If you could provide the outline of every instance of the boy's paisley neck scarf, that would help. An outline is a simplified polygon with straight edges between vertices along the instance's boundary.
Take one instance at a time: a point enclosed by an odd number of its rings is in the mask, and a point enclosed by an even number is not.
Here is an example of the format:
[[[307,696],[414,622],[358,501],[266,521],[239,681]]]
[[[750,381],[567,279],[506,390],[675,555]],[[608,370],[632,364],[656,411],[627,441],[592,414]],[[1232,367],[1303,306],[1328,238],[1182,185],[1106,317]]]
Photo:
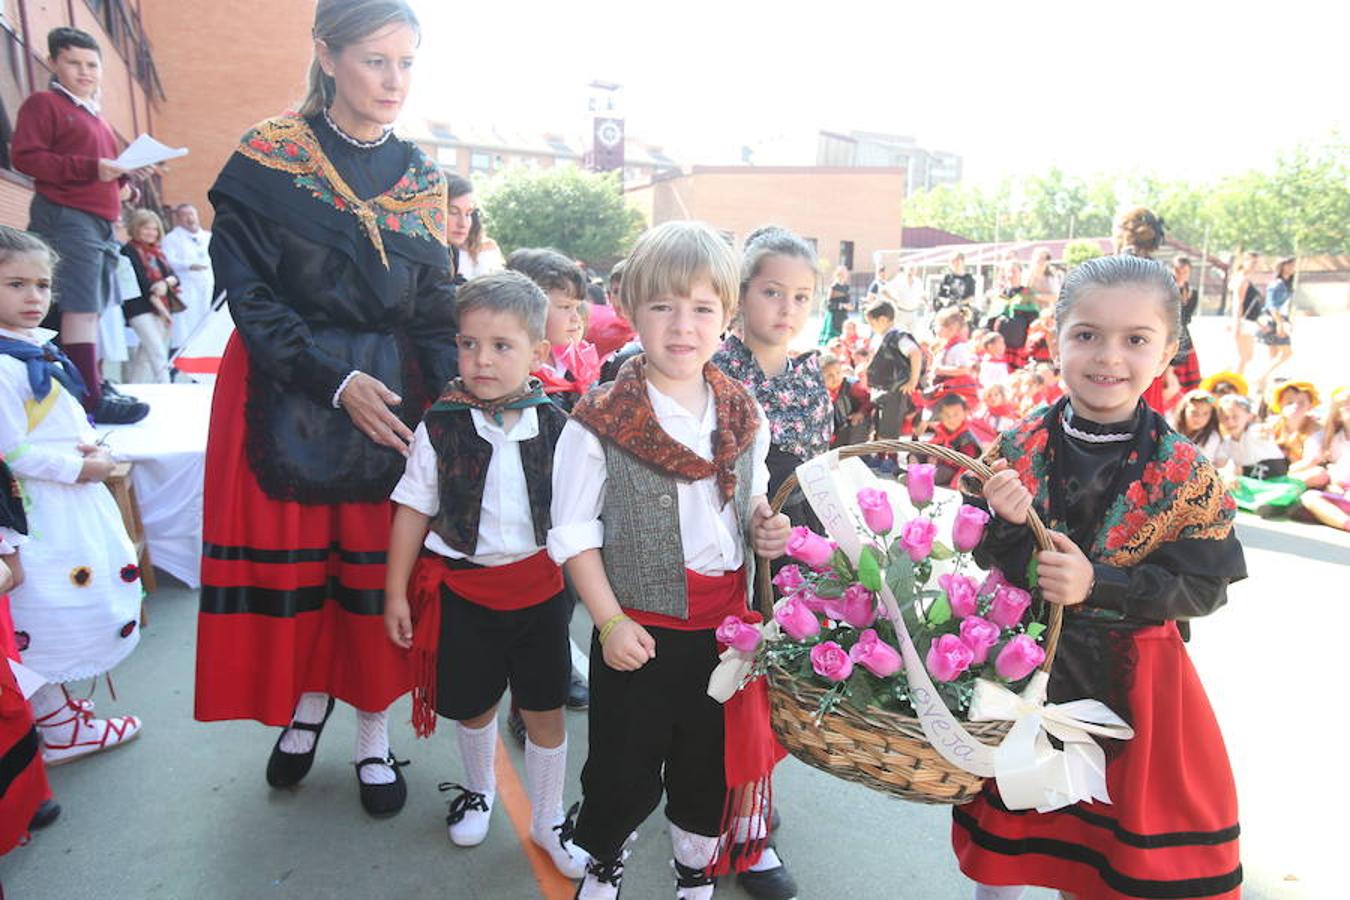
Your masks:
[[[712,438],[713,460],[706,460],[672,437],[662,428],[648,397],[644,355],[637,355],[623,364],[614,382],[596,389],[581,399],[571,415],[599,436],[667,474],[689,482],[715,476],[723,505],[734,496],[736,484],[735,461],[752,444],[759,424],[759,415],[748,392],[710,363],[705,364],[703,375],[712,392],[716,415],[716,424]]]

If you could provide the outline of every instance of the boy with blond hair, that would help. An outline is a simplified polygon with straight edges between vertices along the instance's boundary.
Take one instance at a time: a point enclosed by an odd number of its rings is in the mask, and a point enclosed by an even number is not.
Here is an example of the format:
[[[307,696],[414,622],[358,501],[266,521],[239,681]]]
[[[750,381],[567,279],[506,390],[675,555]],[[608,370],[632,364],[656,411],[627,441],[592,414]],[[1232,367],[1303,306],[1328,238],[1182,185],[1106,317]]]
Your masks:
[[[707,695],[708,680],[721,652],[714,631],[729,617],[759,621],[746,602],[755,556],[781,556],[790,530],[786,516],[774,514],[766,501],[769,431],[766,417],[745,389],[709,363],[737,307],[740,275],[736,255],[721,236],[702,223],[670,222],[644,233],[625,265],[619,310],[636,328],[645,352],[624,362],[614,382],[591,392],[578,403],[559,440],[554,467],[551,556],[565,567],[596,625],[590,653],[590,752],[582,775],[583,801],[574,840],[593,857],[578,894],[584,900],[613,900],[621,889],[624,841],[666,795],[677,877],[677,896],[689,900],[711,897],[716,872],[751,869],[771,853],[766,847],[769,778],[781,753],[769,729],[763,682],[753,682],[722,705]]]

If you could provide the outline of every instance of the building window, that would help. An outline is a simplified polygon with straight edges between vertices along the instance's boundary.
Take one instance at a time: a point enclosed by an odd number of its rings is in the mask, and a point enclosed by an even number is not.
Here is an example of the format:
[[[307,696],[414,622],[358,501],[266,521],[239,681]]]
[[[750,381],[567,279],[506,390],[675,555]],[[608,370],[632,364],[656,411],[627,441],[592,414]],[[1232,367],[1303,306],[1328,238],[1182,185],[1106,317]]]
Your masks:
[[[843,266],[852,271],[854,258],[854,241],[841,241],[839,247],[839,256],[838,265]]]
[[[471,155],[470,169],[474,172],[491,173],[493,166],[493,159],[491,154],[487,152],[477,151],[473,151]]]

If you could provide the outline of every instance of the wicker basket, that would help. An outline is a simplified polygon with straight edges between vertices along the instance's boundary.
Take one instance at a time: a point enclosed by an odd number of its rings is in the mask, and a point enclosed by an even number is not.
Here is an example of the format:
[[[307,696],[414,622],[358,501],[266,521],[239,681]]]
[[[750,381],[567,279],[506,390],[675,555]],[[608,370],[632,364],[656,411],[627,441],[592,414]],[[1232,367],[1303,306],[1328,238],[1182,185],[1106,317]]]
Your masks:
[[[950,763],[929,744],[916,717],[883,710],[869,710],[866,714],[841,704],[815,723],[823,689],[772,666],[767,674],[773,728],[784,747],[801,761],[825,772],[912,801],[934,804],[960,804],[970,801],[980,790],[984,779]],[[982,482],[994,474],[985,464],[944,447],[899,440],[882,440],[851,446],[838,451],[841,458],[887,453],[918,452],[966,470]],[[1042,669],[1049,672],[1061,629],[1061,607],[1050,604]],[[772,617],[774,599],[768,563],[760,560],[755,593],[766,618]],[[997,745],[1012,723],[986,723],[963,723],[968,732],[985,743]],[[1032,509],[1027,522],[1040,549],[1053,548],[1047,531]],[[795,475],[788,478],[772,499],[772,508],[778,512],[797,485]]]

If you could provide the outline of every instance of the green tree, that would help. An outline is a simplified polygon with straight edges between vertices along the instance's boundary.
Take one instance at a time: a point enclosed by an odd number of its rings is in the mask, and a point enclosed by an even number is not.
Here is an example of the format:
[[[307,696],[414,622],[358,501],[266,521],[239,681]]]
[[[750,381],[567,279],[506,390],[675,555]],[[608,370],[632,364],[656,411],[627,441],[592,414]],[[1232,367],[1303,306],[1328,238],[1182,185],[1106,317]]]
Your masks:
[[[572,257],[599,264],[625,254],[644,225],[641,213],[625,204],[616,173],[599,174],[586,172],[574,167],[559,167],[545,170],[509,169],[486,187],[483,202],[489,232],[506,253],[522,247],[552,247]]]
[[[1221,181],[1205,206],[1219,236],[1220,245],[1253,249],[1273,255],[1346,252],[1346,222],[1350,220],[1350,143],[1336,135],[1321,143],[1301,146],[1278,157],[1273,171],[1255,170]]]
[[[1089,240],[1075,240],[1066,244],[1063,251],[1063,258],[1066,266],[1071,269],[1090,259],[1102,256],[1101,251],[1096,242]]]
[[[1253,170],[1206,183],[1160,178],[1152,174],[1118,175],[1107,173],[1087,178],[1072,176],[1055,167],[984,189],[971,185],[942,186],[910,197],[905,210],[906,224],[939,227],[976,240],[1046,240],[1078,236],[1097,237],[1111,234],[1114,217],[1122,207],[1138,204],[1147,206],[1165,219],[1168,237],[1202,249],[1207,233],[1212,250],[1251,249],[1274,255],[1346,252],[1346,222],[1350,220],[1350,144],[1335,133],[1322,143],[1301,146],[1279,156],[1270,169]]]

